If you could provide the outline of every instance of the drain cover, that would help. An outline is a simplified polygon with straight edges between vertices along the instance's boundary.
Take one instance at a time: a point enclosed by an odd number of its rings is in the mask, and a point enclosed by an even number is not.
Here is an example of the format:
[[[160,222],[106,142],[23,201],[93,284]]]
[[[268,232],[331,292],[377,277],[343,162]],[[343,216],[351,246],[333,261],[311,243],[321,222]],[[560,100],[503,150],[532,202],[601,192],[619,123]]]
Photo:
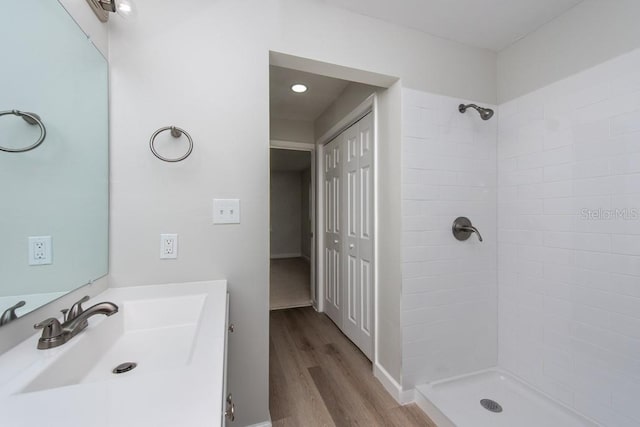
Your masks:
[[[136,368],[137,367],[137,363],[133,362],[125,362],[115,367],[112,372],[115,374],[119,374],[127,372],[132,370]]]
[[[495,401],[490,399],[483,399],[479,402],[484,408],[492,412],[499,413],[503,410],[501,405]]]

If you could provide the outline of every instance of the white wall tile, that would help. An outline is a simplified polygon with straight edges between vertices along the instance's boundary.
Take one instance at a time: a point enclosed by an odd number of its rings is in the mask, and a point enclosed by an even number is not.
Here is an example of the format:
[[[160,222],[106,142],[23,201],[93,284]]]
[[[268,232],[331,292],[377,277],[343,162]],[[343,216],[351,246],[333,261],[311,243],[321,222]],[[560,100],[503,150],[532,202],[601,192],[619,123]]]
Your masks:
[[[402,302],[403,350],[403,387],[409,388],[417,384],[490,367],[497,363],[497,277],[496,270],[497,236],[496,230],[497,174],[496,148],[497,118],[484,123],[473,110],[464,115],[458,112],[458,105],[470,101],[427,94],[412,90],[403,90],[403,202],[403,298]],[[480,230],[485,241],[481,244],[474,235],[466,243],[455,240],[451,231],[452,221],[459,216],[468,216]],[[542,181],[542,169],[529,173],[533,176],[513,179]],[[532,150],[538,146],[530,135]],[[418,213],[415,202],[421,204]]]
[[[553,85],[546,91],[526,95],[500,107],[500,118],[504,107],[509,119],[498,123],[498,173],[498,207],[499,365],[517,374],[564,403],[608,426],[640,425],[640,411],[637,404],[640,388],[640,232],[640,168],[640,51],[636,51]],[[532,112],[536,103],[544,110],[543,145],[526,135],[539,137],[540,119]],[[532,243],[536,240],[535,229],[542,232],[541,244]],[[543,203],[541,213],[532,201]]]

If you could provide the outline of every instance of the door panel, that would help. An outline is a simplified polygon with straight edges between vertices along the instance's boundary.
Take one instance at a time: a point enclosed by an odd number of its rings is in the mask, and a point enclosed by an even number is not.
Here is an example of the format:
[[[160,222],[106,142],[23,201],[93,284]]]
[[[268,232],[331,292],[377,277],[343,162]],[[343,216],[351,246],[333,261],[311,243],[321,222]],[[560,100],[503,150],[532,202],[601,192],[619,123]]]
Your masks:
[[[373,231],[373,115],[370,113],[325,146],[325,248],[325,310],[327,314],[370,360],[373,354],[373,318],[374,296]]]
[[[341,256],[340,215],[341,178],[339,173],[340,167],[340,138],[336,138],[325,147],[325,172],[324,176],[325,198],[325,260],[325,272],[324,276],[325,296],[325,312],[340,328],[342,324],[341,302],[342,298],[341,289],[342,278],[340,256]]]

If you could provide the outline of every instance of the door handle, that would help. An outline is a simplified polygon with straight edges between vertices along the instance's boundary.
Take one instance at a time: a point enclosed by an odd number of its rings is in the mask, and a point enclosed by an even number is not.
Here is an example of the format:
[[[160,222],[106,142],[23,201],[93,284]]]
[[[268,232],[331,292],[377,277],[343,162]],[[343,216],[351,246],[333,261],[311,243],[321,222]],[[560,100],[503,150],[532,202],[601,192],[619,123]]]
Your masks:
[[[352,249],[356,246],[353,244],[349,244],[349,248]]]
[[[338,244],[339,242],[340,241],[336,239],[335,241],[334,239],[334,244]]]

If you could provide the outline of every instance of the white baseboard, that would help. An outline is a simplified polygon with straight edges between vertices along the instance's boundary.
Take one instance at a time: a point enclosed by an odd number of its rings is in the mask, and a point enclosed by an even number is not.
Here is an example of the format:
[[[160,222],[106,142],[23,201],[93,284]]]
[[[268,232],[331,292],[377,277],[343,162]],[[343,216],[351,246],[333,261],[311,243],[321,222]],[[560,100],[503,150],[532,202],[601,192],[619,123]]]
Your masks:
[[[399,404],[404,405],[414,401],[414,390],[403,390],[400,384],[380,365],[376,363],[374,366],[374,376],[379,380],[386,390]]]
[[[272,259],[277,259],[294,258],[298,258],[302,256],[301,253],[284,253],[282,254],[271,254],[270,257]]]

